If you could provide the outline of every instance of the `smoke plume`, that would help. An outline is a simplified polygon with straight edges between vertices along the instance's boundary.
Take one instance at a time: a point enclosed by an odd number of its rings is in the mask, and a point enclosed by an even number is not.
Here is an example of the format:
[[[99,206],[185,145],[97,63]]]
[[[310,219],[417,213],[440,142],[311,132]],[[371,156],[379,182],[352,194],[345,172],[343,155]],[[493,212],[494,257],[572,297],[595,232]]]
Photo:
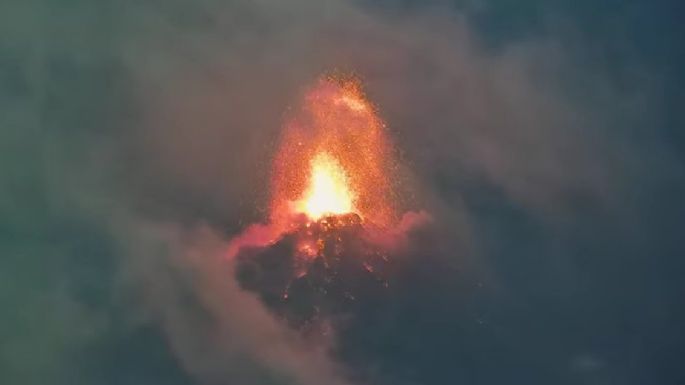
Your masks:
[[[432,2],[428,5],[336,0],[143,2],[75,0],[61,4],[39,1],[10,1],[0,5],[0,293],[0,384],[431,384],[519,382],[549,384],[682,383],[682,369],[676,359],[683,352],[681,291],[683,206],[682,113],[674,108],[679,77],[668,65],[638,60],[614,40],[597,41],[564,6],[559,13],[540,11],[552,26],[515,34],[514,11],[494,1]],[[269,226],[269,174],[285,119],[320,75],[337,71],[358,75],[400,151],[408,213],[393,231],[365,234],[364,241],[394,256],[369,288],[359,267],[358,306],[327,314],[332,330],[322,321],[316,338],[308,338],[273,306],[263,282],[251,277],[246,254],[290,246],[286,237],[271,245],[279,231]],[[620,37],[645,12],[638,5],[610,11],[613,21],[594,31]],[[341,299],[323,297],[317,305],[336,306]],[[496,29],[481,19],[492,14]]]

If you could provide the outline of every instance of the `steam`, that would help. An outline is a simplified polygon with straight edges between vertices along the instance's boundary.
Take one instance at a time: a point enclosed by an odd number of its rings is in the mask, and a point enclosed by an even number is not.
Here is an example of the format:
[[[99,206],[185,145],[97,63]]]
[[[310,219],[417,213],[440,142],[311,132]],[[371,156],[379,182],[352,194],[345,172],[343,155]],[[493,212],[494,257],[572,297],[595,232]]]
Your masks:
[[[328,354],[336,339],[307,343],[274,319],[258,299],[238,287],[230,258],[244,245],[267,245],[280,231],[265,224],[269,168],[285,113],[320,74],[333,70],[357,72],[378,106],[412,173],[403,181],[417,206],[432,214],[432,233],[406,236],[427,223],[429,216],[418,211],[405,217],[396,233],[369,237],[379,244],[415,245],[406,251],[414,269],[407,280],[418,288],[397,287],[386,310],[400,320],[393,324],[379,321],[383,313],[357,320],[356,336],[365,320],[380,334],[396,338],[416,307],[462,326],[465,349],[478,345],[483,332],[468,323],[488,312],[462,302],[459,315],[441,313],[475,290],[476,281],[502,287],[490,270],[493,259],[475,257],[476,250],[487,254],[486,230],[474,225],[480,215],[464,203],[464,192],[476,184],[529,215],[563,227],[578,208],[633,219],[632,195],[622,192],[637,185],[648,191],[662,178],[682,178],[682,169],[657,134],[639,128],[653,116],[651,93],[625,94],[601,75],[577,66],[579,59],[554,40],[530,39],[491,49],[485,46],[465,16],[447,7],[423,8],[409,12],[389,12],[353,1],[199,1],[190,5],[177,2],[73,2],[64,7],[45,3],[0,5],[0,57],[8,75],[0,77],[0,142],[2,146],[0,209],[2,232],[0,280],[8,318],[0,321],[0,383],[117,383],[119,374],[144,363],[115,367],[123,358],[106,355],[120,336],[153,329],[153,344],[169,355],[160,354],[161,368],[176,367],[169,380],[209,384],[351,384],[361,366],[383,380],[411,377],[400,362],[357,362],[357,357],[379,358],[385,347],[349,344],[338,358]],[[445,324],[420,323],[432,346],[442,346],[434,331]],[[548,278],[561,293],[575,276],[571,273]],[[544,356],[546,368],[568,359],[566,351]],[[422,365],[416,380],[443,362],[436,360]],[[553,267],[577,265],[563,252]],[[570,97],[581,79],[588,98]],[[468,381],[467,368],[454,375]],[[145,371],[132,382],[147,380]],[[410,344],[408,357],[418,356]]]
[[[215,384],[231,383],[316,384],[324,383],[338,385],[346,384],[341,375],[342,370],[328,359],[323,346],[305,345],[294,332],[288,330],[268,313],[255,297],[239,289],[234,279],[233,264],[226,260],[226,241],[209,228],[198,228],[189,232],[173,226],[145,225],[139,222],[131,227],[131,223],[125,224],[125,242],[131,256],[128,280],[139,287],[137,292],[141,297],[141,305],[169,337],[170,346],[182,366],[202,383]]]

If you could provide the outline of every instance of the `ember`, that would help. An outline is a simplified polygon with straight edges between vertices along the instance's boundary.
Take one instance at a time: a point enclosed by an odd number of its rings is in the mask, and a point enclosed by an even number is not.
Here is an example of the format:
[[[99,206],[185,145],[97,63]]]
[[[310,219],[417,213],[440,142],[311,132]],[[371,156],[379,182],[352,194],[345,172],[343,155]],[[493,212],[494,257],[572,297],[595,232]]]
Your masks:
[[[256,227],[244,235],[244,239],[259,239],[259,242],[241,244],[243,238],[239,237],[231,249],[236,250],[238,280],[243,288],[257,293],[270,310],[296,328],[310,330],[324,320],[350,312],[383,296],[388,286],[393,264],[388,243],[397,239],[397,233],[407,226],[398,221],[397,194],[395,189],[397,164],[384,124],[362,92],[358,81],[326,78],[320,80],[307,94],[300,109],[285,125],[273,166],[270,224],[262,228]]]

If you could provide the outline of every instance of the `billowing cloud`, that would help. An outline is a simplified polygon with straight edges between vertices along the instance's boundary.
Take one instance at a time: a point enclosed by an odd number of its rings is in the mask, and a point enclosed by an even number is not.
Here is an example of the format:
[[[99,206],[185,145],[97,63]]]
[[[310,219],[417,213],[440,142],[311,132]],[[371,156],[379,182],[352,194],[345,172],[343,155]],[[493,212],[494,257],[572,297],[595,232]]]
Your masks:
[[[0,325],[0,383],[56,383],[345,384],[372,378],[381,383],[499,383],[513,376],[540,383],[631,381],[677,370],[654,366],[681,344],[658,344],[674,332],[683,312],[674,311],[674,255],[678,255],[683,167],[666,126],[679,119],[661,105],[662,83],[640,66],[617,81],[591,62],[596,52],[566,42],[592,43],[582,34],[569,37],[539,33],[492,46],[475,24],[473,14],[497,7],[496,2],[469,3],[464,13],[447,4],[407,7],[348,1],[199,1],[188,5],[181,2],[11,2],[0,6],[0,173],[0,277],[4,310]],[[402,152],[409,174],[404,182],[414,209],[426,209],[435,220],[429,233],[417,235],[406,275],[378,311],[361,314],[337,340],[306,341],[276,320],[255,296],[241,290],[225,257],[232,237],[265,217],[269,167],[284,116],[315,78],[328,71],[356,72],[362,79]],[[623,333],[616,329],[645,330],[644,325],[664,332]]]

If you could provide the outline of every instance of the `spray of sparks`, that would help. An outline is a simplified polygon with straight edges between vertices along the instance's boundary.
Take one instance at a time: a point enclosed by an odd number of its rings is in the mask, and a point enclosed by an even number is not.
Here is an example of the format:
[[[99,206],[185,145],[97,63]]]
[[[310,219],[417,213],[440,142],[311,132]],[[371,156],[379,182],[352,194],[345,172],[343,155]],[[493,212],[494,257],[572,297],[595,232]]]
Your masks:
[[[229,254],[238,258],[236,273],[242,287],[257,293],[273,312],[299,330],[314,330],[321,319],[354,310],[360,298],[381,298],[395,266],[389,256],[404,241],[404,234],[420,222],[421,214],[398,216],[397,192],[398,164],[384,124],[373,105],[368,101],[357,79],[328,77],[321,79],[305,93],[302,103],[286,121],[274,159],[271,184],[270,225],[253,225],[231,242]]]
[[[310,179],[310,184],[303,199],[297,204],[297,210],[306,214],[309,218],[317,220],[326,215],[343,214],[353,212],[353,204],[355,197],[350,190],[347,176],[344,170],[337,160],[326,152],[322,152],[317,154],[311,162]]]
[[[313,222],[327,216],[354,213],[367,222],[380,226],[389,226],[396,218],[394,192],[392,181],[396,179],[393,173],[396,165],[384,123],[379,117],[375,108],[366,98],[358,81],[353,79],[336,79],[328,77],[320,79],[305,95],[303,104],[285,126],[274,162],[272,182],[271,220],[276,223],[293,214],[304,214]]]

